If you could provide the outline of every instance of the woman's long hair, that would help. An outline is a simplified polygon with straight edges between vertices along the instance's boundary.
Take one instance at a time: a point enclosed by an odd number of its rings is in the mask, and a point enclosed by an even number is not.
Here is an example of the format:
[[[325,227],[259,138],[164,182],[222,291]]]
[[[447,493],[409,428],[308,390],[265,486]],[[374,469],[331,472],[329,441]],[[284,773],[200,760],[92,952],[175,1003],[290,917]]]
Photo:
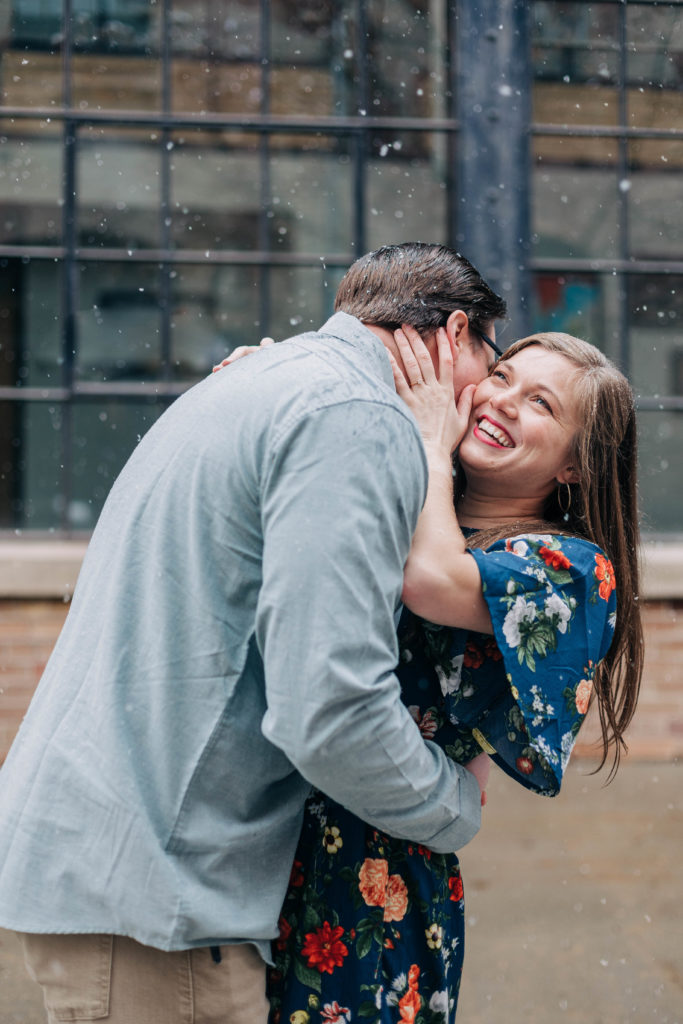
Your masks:
[[[614,636],[608,652],[596,673],[594,682],[602,735],[602,757],[596,772],[602,768],[613,746],[613,760],[608,781],[614,776],[625,748],[624,732],[634,716],[642,674],[644,649],[639,600],[640,557],[637,497],[637,441],[634,397],[628,381],[607,357],[594,346],[564,333],[538,333],[513,343],[499,360],[504,361],[533,344],[568,358],[580,371],[577,377],[578,421],[581,425],[573,440],[571,461],[578,475],[578,482],[556,488],[546,500],[542,521],[506,524],[504,528],[483,531],[468,540],[469,546],[484,547],[514,532],[551,532],[583,537],[597,544],[611,561],[616,579],[617,617]],[[466,488],[466,478],[460,470],[456,499]]]

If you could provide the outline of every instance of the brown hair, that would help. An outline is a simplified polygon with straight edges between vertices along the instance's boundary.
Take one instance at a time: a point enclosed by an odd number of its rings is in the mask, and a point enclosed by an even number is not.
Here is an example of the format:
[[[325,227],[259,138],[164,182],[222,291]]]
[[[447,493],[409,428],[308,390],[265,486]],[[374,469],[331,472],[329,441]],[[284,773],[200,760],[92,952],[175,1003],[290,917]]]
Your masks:
[[[353,263],[342,279],[336,293],[335,310],[348,313],[367,323],[393,330],[405,322],[426,335],[444,325],[452,311],[460,309],[465,312],[475,333],[487,330],[491,322],[506,316],[506,303],[490,287],[467,259],[455,250],[444,245],[415,242],[384,246],[361,257]]]
[[[513,524],[514,532],[534,530],[581,536],[599,545],[612,563],[615,575],[618,611],[615,632],[609,651],[595,674],[595,687],[602,734],[602,758],[596,771],[604,766],[611,746],[615,750],[609,780],[615,775],[625,744],[623,735],[635,712],[643,666],[643,638],[639,604],[639,532],[637,498],[637,451],[635,405],[632,390],[626,378],[595,346],[563,333],[539,333],[513,343],[498,361],[505,361],[533,344],[566,357],[581,371],[577,376],[578,420],[583,425],[574,437],[571,457],[579,482],[556,489],[546,500],[542,522]],[[485,530],[468,541],[471,546],[486,547],[496,539],[512,535],[509,523],[504,529]]]

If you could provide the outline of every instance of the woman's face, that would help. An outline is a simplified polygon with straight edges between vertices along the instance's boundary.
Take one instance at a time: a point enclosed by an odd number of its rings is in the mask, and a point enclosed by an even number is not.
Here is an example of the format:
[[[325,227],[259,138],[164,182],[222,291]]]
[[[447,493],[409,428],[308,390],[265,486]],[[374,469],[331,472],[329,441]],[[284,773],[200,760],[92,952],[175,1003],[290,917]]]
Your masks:
[[[563,355],[547,351],[538,345],[530,345],[509,359],[500,362],[492,372],[476,389],[469,427],[459,449],[459,457],[470,483],[480,480],[492,494],[544,497],[560,482],[575,482],[577,478],[571,464],[570,452],[573,439],[579,426],[576,387],[578,368]]]

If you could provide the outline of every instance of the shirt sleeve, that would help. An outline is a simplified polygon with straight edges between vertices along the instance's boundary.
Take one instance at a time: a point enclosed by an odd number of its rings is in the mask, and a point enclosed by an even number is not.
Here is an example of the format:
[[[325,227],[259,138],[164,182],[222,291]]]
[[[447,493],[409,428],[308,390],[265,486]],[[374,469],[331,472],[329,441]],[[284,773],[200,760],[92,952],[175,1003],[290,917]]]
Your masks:
[[[480,792],[473,775],[451,761],[436,745],[425,742],[400,698],[400,687],[394,671],[398,654],[394,615],[400,599],[403,568],[426,489],[426,464],[414,421],[389,404],[356,401],[322,409],[287,427],[272,448],[270,463],[262,475],[263,560],[261,589],[257,611],[257,639],[264,663],[267,707],[262,726],[265,736],[283,751],[308,781],[363,819],[394,836],[411,839],[442,853],[464,846],[480,826]]]
[[[474,735],[502,769],[528,787],[550,796],[559,792],[562,778],[580,727],[588,709],[596,669],[610,647],[616,619],[615,583],[612,565],[599,548],[580,538],[531,534],[500,541],[487,550],[470,550],[480,570],[484,597],[490,613],[496,642],[503,660],[508,686],[480,721]]]

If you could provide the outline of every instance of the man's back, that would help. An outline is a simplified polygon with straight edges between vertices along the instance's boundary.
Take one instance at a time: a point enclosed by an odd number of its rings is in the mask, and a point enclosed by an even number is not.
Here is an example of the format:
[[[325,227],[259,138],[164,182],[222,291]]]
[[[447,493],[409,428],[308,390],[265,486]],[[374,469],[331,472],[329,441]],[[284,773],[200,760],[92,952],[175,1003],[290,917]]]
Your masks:
[[[347,749],[365,758],[374,808],[358,810],[391,823],[418,811],[381,802],[396,767],[384,754],[366,754],[376,723],[362,718],[363,687],[374,688],[372,707],[393,722],[398,748],[409,755],[416,733],[408,715],[396,712],[395,643],[387,630],[401,587],[401,570],[426,484],[417,430],[393,391],[389,366],[380,344],[353,319],[338,313],[319,336],[297,338],[203,382],[176,403],[142,441],[111,491],[87,554],[69,617],[2,777],[0,812],[0,923],[24,931],[121,933],[162,949],[249,938],[267,954],[294,851],[308,778],[350,801],[358,798],[358,764],[345,763]],[[427,757],[421,773],[438,786],[440,768]],[[443,810],[431,827],[439,829],[447,819]]]

